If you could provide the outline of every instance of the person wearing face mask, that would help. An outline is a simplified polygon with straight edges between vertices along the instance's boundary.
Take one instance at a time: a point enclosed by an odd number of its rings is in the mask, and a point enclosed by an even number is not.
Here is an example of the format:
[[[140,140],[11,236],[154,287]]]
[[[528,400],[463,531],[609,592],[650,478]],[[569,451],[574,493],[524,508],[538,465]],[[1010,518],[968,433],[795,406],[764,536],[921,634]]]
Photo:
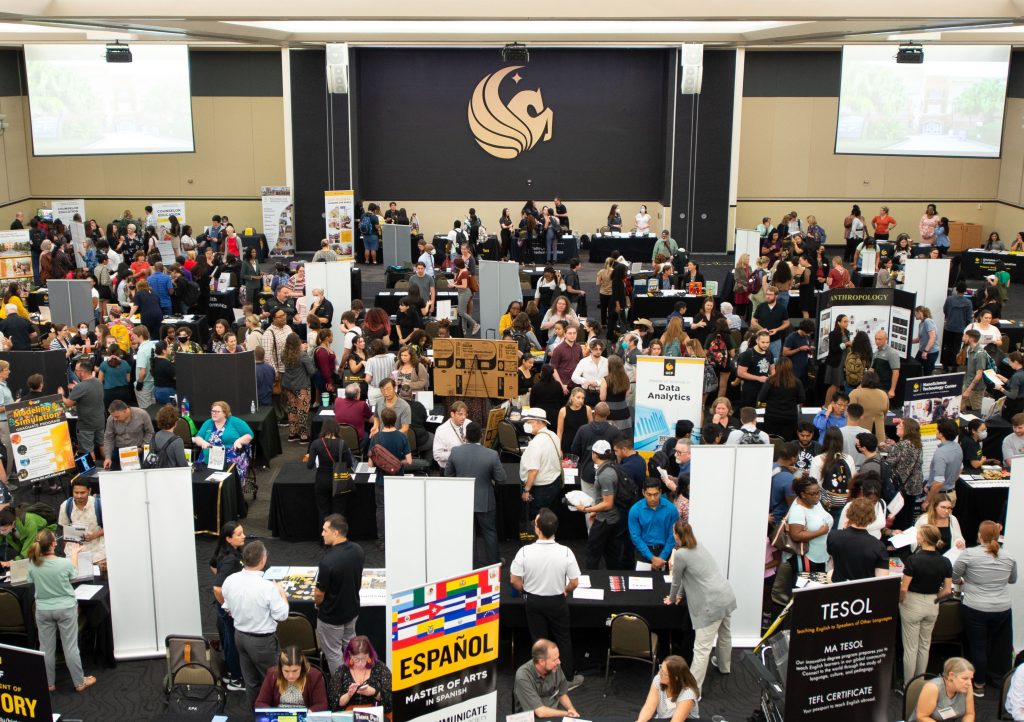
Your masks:
[[[960,437],[960,444],[963,454],[963,465],[965,474],[971,474],[980,473],[980,469],[988,461],[983,452],[983,443],[987,437],[987,427],[983,420],[976,418],[969,422]]]
[[[652,218],[648,212],[646,205],[641,205],[639,210],[635,217],[635,233],[640,234],[646,234],[650,232],[650,225]]]
[[[530,518],[535,517],[541,508],[552,508],[557,502],[562,488],[561,446],[557,435],[549,429],[549,422],[544,410],[532,407],[521,412],[526,432],[533,437],[524,451],[520,463],[520,476],[523,487],[521,498],[524,503],[528,504]]]

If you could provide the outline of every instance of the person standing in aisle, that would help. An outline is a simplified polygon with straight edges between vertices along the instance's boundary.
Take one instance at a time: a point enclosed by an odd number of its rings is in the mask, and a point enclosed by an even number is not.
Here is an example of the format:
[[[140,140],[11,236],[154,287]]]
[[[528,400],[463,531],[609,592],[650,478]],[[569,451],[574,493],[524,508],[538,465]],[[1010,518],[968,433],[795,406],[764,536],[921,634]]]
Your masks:
[[[242,551],[243,571],[228,576],[221,587],[223,599],[222,607],[234,620],[236,644],[249,705],[253,707],[267,670],[276,664],[279,652],[276,635],[277,623],[288,618],[289,605],[284,591],[280,584],[262,578],[267,559],[267,550],[261,541],[251,541],[245,545]]]
[[[349,643],[356,635],[356,624],[360,609],[360,592],[365,555],[362,547],[347,538],[349,527],[346,519],[339,514],[331,514],[324,519],[321,536],[328,550],[320,562],[314,598],[317,609],[317,640],[327,659],[330,675],[334,674],[343,663],[344,651]]]
[[[584,682],[583,675],[575,674],[571,640],[571,628],[567,598],[578,585],[580,570],[573,552],[555,541],[559,520],[550,508],[542,508],[535,517],[534,524],[537,541],[520,549],[510,567],[510,582],[525,598],[527,623],[532,641],[551,638],[560,650],[569,691],[578,687]]]

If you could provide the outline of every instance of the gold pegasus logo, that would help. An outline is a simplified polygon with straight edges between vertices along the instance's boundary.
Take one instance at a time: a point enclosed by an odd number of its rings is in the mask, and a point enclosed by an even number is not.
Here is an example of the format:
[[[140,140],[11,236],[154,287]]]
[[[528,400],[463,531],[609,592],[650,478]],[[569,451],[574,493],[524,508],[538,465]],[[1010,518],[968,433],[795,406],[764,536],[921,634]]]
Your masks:
[[[468,122],[476,141],[485,152],[499,159],[512,159],[535,146],[538,142],[551,140],[552,136],[553,109],[544,107],[541,90],[521,90],[505,105],[499,97],[499,85],[511,73],[515,73],[511,79],[518,84],[523,78],[518,72],[525,66],[509,66],[486,76],[477,85],[468,106]]]

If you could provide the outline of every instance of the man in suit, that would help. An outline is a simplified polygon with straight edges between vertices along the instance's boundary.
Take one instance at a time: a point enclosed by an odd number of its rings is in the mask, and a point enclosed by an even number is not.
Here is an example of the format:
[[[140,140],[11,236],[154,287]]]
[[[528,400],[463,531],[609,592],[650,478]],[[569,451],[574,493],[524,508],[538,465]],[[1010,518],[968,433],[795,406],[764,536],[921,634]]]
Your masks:
[[[444,469],[445,476],[470,477],[475,478],[474,493],[474,519],[483,539],[484,549],[484,557],[481,564],[474,563],[475,567],[498,563],[500,559],[496,527],[496,505],[493,484],[505,481],[506,475],[497,452],[481,446],[482,428],[477,422],[470,422],[466,425],[465,443],[452,448]]]

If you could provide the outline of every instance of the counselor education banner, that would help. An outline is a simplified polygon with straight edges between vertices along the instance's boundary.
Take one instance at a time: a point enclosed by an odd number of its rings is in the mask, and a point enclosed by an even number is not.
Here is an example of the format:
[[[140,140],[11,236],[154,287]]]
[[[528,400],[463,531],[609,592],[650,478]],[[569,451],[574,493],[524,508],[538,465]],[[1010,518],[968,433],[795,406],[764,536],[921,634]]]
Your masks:
[[[897,618],[900,578],[892,576],[795,589],[789,618],[792,622],[790,637],[785,696],[785,722],[889,722],[888,707],[896,639],[899,633]]]
[[[162,238],[165,231],[170,229],[170,218],[173,214],[178,223],[182,225],[186,224],[185,205],[185,201],[152,202],[153,212],[157,220],[157,225],[158,237]]]
[[[674,358],[641,356],[637,358],[635,394],[634,446],[637,451],[657,452],[668,437],[674,436],[676,423],[679,419],[690,419],[698,429],[701,425],[704,367],[704,359],[694,358]]]
[[[14,466],[19,482],[34,481],[54,477],[75,468],[75,464],[69,429],[65,414],[65,409],[59,394],[6,405],[11,445],[14,455]]]
[[[497,671],[500,586],[500,565],[493,565],[462,576],[423,585],[391,595],[391,633],[394,722],[457,720],[461,722],[493,722],[497,717],[496,675]]]
[[[350,190],[325,191],[324,195],[325,205],[325,213],[326,237],[330,245],[338,252],[339,260],[354,260],[353,227],[354,203],[354,192]]]
[[[60,200],[55,200],[51,202],[53,220],[60,219],[67,227],[72,221],[75,214],[79,215],[83,222],[87,220],[85,213],[85,204],[84,199],[64,199]]]
[[[293,256],[295,252],[293,208],[294,210],[291,188],[287,186],[262,186],[261,191],[263,222],[263,230],[271,256]]]
[[[21,722],[37,722],[53,718],[45,671],[44,656],[41,651],[0,644],[0,719]]]

